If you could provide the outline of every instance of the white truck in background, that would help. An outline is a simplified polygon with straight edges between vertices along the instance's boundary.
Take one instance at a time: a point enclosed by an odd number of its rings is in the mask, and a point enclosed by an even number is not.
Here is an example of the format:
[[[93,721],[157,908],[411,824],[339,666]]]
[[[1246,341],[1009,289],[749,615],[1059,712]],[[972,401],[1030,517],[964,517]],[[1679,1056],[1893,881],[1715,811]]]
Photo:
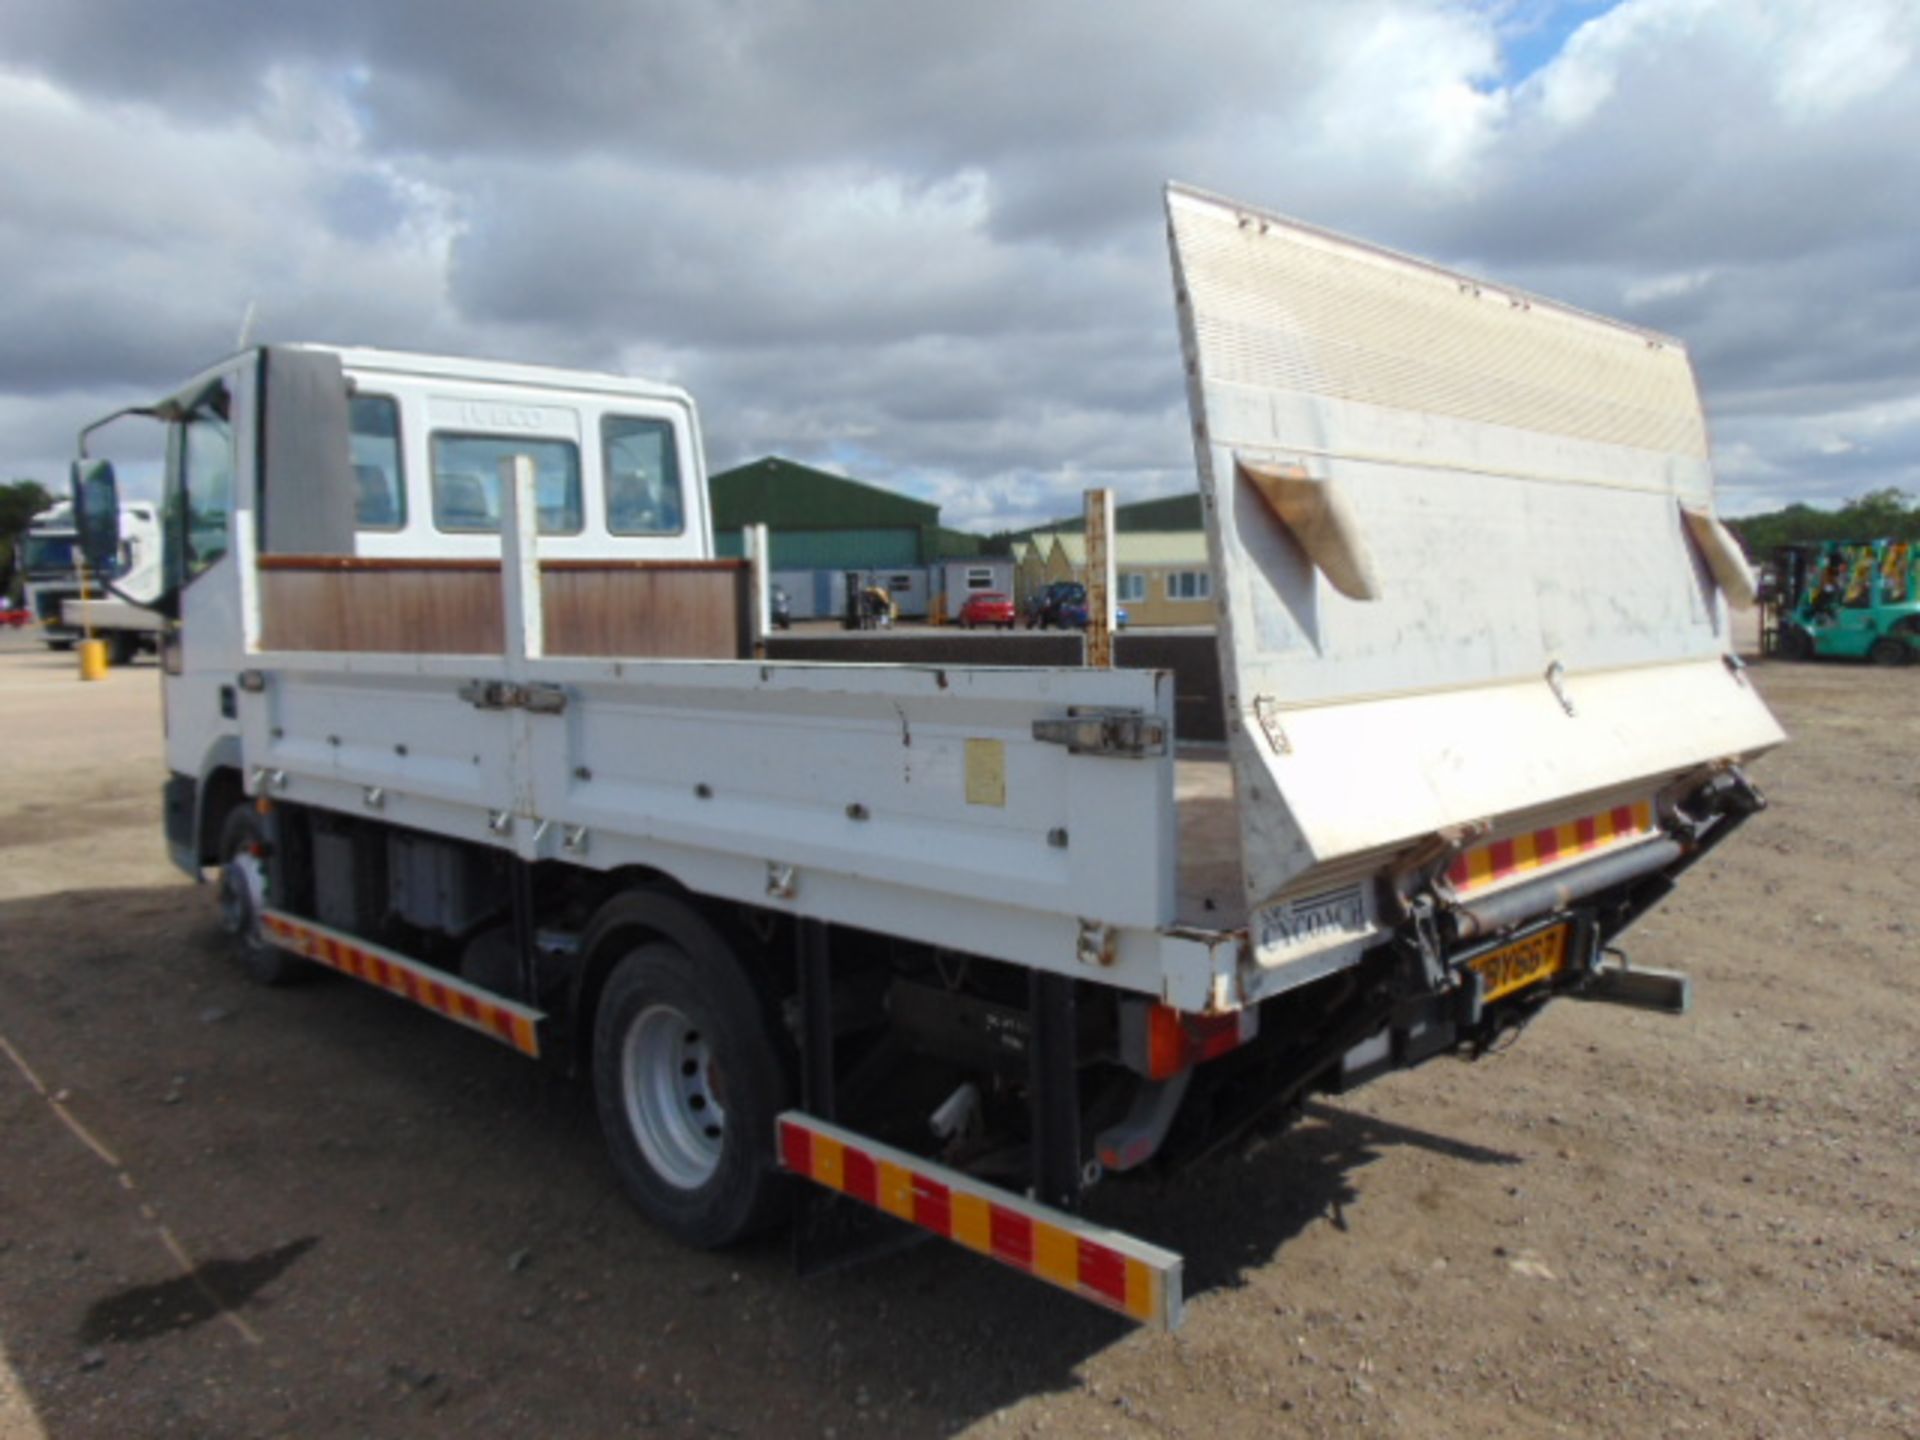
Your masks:
[[[140,411],[170,427],[164,611],[167,841],[184,870],[215,869],[223,919],[248,970],[267,983],[328,967],[590,1078],[615,1172],[641,1211],[688,1244],[723,1245],[799,1213],[804,1255],[846,1245],[847,1197],[1147,1323],[1179,1320],[1180,1257],[1085,1220],[1083,1200],[1109,1177],[1183,1164],[1325,1092],[1451,1053],[1479,1055],[1561,995],[1679,1008],[1684,980],[1625,967],[1613,942],[1762,804],[1740,766],[1783,738],[1732,652],[1727,604],[1751,599],[1744,565],[1712,513],[1707,442],[1690,366],[1678,343],[1177,187],[1167,212],[1218,624],[1227,743],[1183,742],[1168,672],[766,661],[764,562],[714,560],[696,410],[682,390],[604,375],[320,346],[268,346],[225,359]],[[74,485],[89,554],[112,555],[118,509],[111,467],[84,459]]]
[[[89,633],[106,642],[112,664],[128,664],[140,651],[157,649],[165,618],[150,607],[162,592],[160,521],[155,503],[128,501],[119,507],[119,542],[109,568],[104,573],[89,565],[83,578],[71,501],[61,500],[34,517],[23,539],[22,558],[27,605],[49,649],[67,650]]]

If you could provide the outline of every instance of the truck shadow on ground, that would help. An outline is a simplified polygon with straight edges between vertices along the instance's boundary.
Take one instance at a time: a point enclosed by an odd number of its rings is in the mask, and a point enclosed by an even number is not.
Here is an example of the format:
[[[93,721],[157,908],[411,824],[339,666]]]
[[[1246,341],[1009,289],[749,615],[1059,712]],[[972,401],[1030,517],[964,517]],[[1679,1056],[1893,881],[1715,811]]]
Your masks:
[[[318,1242],[318,1237],[308,1236],[240,1260],[214,1258],[173,1279],[133,1286],[94,1302],[83,1319],[77,1335],[83,1344],[96,1345],[106,1342],[135,1343],[203,1324],[227,1310],[239,1310]]]
[[[471,1434],[502,1429],[501,1417],[538,1415],[545,1435],[605,1435],[642,1417],[717,1433],[950,1433],[1027,1397],[1079,1388],[1078,1367],[1114,1346],[1168,1344],[1074,1298],[935,1241],[852,1270],[799,1280],[782,1240],[711,1255],[683,1250],[632,1216],[614,1182],[584,1087],[424,1012],[340,977],[268,991],[242,980],[211,924],[209,894],[187,885],[78,892],[0,903],[0,1032],[104,1145],[198,1258],[188,1275],[143,1233],[113,1168],[88,1155],[13,1066],[0,1062],[0,1099],[9,1163],[0,1169],[0,1342],[47,1435],[103,1434],[102,1385],[124,1400],[132,1377],[155,1393],[142,1399],[195,1433],[268,1431],[294,1406],[305,1433],[411,1433],[428,1420]],[[1384,1153],[1411,1145],[1472,1165],[1517,1165],[1518,1157],[1320,1103],[1293,1129],[1234,1149],[1174,1179],[1108,1182],[1090,1196],[1089,1215],[1182,1252],[1189,1301],[1242,1286],[1304,1228],[1364,1203],[1355,1177]],[[239,1352],[206,1289],[260,1330],[259,1349]],[[248,1398],[271,1379],[276,1409]]]

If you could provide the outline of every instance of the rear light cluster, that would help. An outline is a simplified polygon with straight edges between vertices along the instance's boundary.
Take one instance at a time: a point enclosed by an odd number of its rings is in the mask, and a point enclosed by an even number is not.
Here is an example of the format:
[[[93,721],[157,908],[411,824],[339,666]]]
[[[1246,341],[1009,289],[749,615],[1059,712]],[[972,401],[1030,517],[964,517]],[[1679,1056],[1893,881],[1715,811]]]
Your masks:
[[[1222,1056],[1253,1039],[1258,1034],[1258,1011],[1250,1008],[1219,1015],[1185,1013],[1161,1003],[1124,1003],[1121,1016],[1121,1059],[1129,1067],[1155,1081],[1171,1079],[1193,1066]]]

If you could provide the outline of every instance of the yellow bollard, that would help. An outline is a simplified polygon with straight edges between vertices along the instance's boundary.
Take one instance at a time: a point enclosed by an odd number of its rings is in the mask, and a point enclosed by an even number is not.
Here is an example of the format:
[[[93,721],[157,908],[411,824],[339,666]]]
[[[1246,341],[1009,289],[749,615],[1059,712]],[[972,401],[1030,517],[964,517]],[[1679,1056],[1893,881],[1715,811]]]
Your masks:
[[[87,639],[81,641],[77,647],[80,664],[80,678],[84,681],[97,681],[106,678],[108,667],[107,646],[105,641],[97,639]]]

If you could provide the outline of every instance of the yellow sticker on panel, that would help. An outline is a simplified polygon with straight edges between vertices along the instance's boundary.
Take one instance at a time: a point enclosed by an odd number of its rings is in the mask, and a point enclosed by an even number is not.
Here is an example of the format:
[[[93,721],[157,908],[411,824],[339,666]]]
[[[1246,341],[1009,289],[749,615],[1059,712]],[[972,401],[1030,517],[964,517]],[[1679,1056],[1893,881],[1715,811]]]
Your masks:
[[[1006,801],[1004,741],[968,738],[965,742],[965,797],[968,804],[1004,808]]]

